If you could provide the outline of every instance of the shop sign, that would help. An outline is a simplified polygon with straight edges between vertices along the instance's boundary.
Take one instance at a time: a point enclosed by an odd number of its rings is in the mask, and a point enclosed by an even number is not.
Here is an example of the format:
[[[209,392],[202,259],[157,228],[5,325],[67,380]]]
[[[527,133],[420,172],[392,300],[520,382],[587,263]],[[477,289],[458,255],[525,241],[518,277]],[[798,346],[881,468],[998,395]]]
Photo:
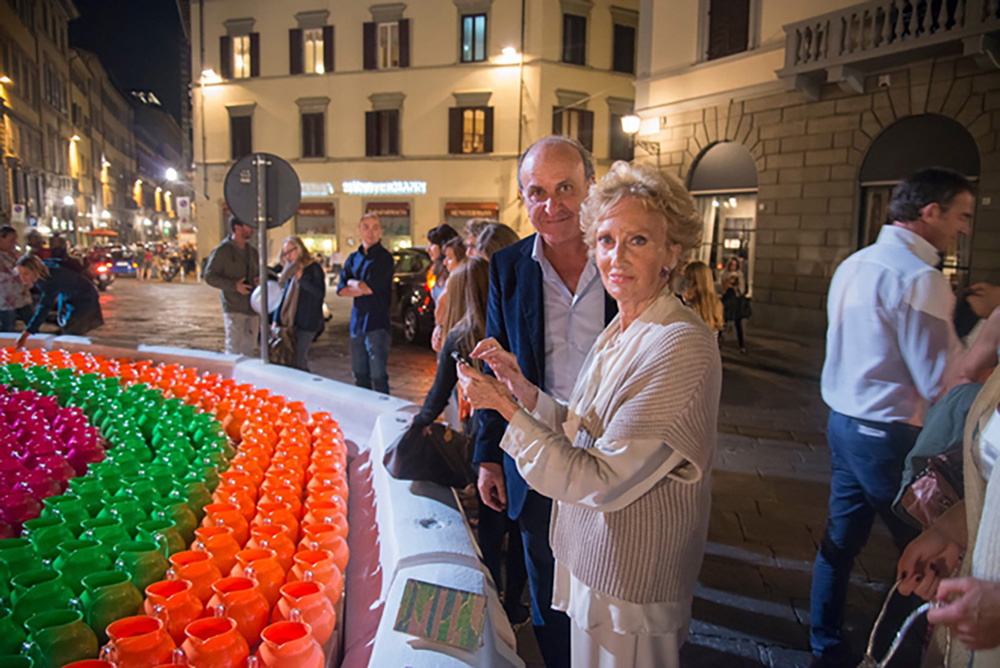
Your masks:
[[[403,202],[399,203],[377,202],[371,202],[366,205],[366,213],[372,213],[380,216],[393,217],[408,217],[410,214],[409,203]]]
[[[302,197],[324,197],[335,194],[335,190],[333,184],[326,182],[301,182],[301,193]]]
[[[330,202],[301,202],[297,210],[297,216],[329,217],[334,215],[334,204]]]
[[[427,193],[427,183],[423,181],[402,181],[372,182],[354,180],[342,182],[342,189],[346,194],[359,195],[422,195]]]
[[[449,202],[445,204],[444,211],[445,217],[466,218],[482,217],[489,218],[497,218],[499,206],[495,203],[455,202]]]

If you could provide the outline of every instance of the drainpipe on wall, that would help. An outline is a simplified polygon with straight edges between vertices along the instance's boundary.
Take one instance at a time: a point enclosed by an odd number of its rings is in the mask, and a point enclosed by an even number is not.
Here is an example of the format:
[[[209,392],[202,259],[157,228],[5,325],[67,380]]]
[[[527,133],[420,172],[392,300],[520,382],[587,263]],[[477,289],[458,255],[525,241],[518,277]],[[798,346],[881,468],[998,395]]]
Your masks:
[[[525,33],[526,19],[525,15],[526,7],[526,0],[521,0],[520,50],[519,83],[519,108],[518,121],[519,125],[518,132],[518,157],[523,150],[523,128],[524,124],[523,115],[523,98],[524,76],[525,42]]]
[[[209,200],[208,187],[207,160],[207,145],[205,121],[205,108],[206,100],[204,92],[204,82],[199,77],[199,90],[201,97],[201,132],[202,154],[203,182],[203,195],[206,201]],[[204,72],[204,59],[205,55],[204,42],[204,0],[198,0],[199,6],[199,71]]]

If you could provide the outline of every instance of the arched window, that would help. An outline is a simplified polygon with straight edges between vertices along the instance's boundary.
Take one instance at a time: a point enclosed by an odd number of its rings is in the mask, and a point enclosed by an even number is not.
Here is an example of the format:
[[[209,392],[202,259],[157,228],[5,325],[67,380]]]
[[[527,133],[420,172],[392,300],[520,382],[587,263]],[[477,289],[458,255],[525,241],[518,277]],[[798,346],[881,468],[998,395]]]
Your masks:
[[[702,243],[695,258],[705,262],[718,273],[727,259],[732,256],[740,257],[748,288],[748,292],[752,294],[755,255],[758,178],[756,164],[749,152],[742,144],[734,142],[721,142],[708,147],[697,159],[689,175],[688,187],[695,199],[703,222]]]
[[[980,172],[980,156],[974,140],[963,125],[948,117],[934,114],[926,114],[900,119],[881,132],[872,143],[865,157],[859,174],[862,196],[861,216],[857,230],[857,248],[863,248],[875,241],[883,224],[887,222],[887,208],[893,187],[906,177],[923,168],[934,166],[951,168],[972,180],[977,180]],[[971,237],[962,236],[943,256],[942,269],[956,287],[965,287],[967,281],[971,251]]]

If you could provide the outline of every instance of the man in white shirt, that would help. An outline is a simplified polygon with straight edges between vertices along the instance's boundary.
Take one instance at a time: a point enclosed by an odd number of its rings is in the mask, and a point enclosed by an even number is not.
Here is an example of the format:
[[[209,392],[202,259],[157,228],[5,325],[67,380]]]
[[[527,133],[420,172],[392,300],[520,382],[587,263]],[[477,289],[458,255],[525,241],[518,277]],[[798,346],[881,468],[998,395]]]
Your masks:
[[[617,311],[616,303],[607,296],[593,261],[589,257],[579,221],[580,207],[595,176],[589,153],[576,140],[560,136],[548,136],[531,145],[520,158],[519,173],[520,191],[536,234],[493,254],[490,260],[490,286],[486,333],[515,355],[526,378],[554,397],[568,401],[585,358],[596,339]],[[496,411],[480,411],[474,461],[480,465],[478,486],[484,504],[497,511],[504,511],[518,523],[523,543],[532,601],[532,623],[547,667],[569,666],[569,621],[565,614],[551,609],[554,563],[548,535],[553,501],[530,489],[510,456],[504,454],[499,445],[507,424]],[[490,532],[480,519],[480,542],[488,541]],[[484,556],[490,550],[483,544]]]
[[[941,254],[962,234],[970,234],[975,202],[972,184],[960,174],[939,167],[922,170],[894,188],[887,219],[876,243],[850,256],[836,271],[829,290],[827,347],[822,379],[822,397],[831,410],[827,431],[832,467],[828,522],[815,563],[812,586],[810,639],[815,667],[847,666],[847,651],[842,631],[848,584],[855,556],[866,542],[876,514],[883,519],[901,550],[918,533],[895,516],[890,508],[899,488],[904,461],[919,433],[925,408],[944,391],[949,367],[955,364],[961,350],[952,322],[955,300],[949,281],[937,268]]]

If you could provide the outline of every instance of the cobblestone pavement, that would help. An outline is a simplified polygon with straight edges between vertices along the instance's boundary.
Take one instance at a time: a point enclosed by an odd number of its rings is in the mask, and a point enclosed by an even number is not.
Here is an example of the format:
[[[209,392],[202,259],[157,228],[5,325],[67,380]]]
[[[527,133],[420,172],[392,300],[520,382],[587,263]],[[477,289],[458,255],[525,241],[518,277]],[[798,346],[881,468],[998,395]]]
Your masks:
[[[748,354],[739,354],[731,338],[723,346],[724,375],[709,543],[696,594],[690,639],[683,652],[685,666],[728,668],[805,666],[808,662],[808,604],[812,562],[824,528],[829,475],[829,458],[824,434],[827,411],[818,394],[819,376],[823,356],[822,341],[802,341],[775,333],[748,332]],[[221,311],[217,290],[190,281],[184,284],[144,283],[121,279],[101,298],[107,324],[96,333],[104,340],[220,350],[222,345]],[[896,552],[885,528],[878,523],[853,572],[847,618],[853,647],[859,652],[894,571]],[[405,344],[397,331],[390,357],[390,381],[395,395],[420,403],[433,380],[434,356],[430,350]],[[347,330],[350,301],[329,298],[335,316],[311,351],[312,372],[351,383]],[[531,666],[540,665],[527,627],[521,630],[522,654]]]

